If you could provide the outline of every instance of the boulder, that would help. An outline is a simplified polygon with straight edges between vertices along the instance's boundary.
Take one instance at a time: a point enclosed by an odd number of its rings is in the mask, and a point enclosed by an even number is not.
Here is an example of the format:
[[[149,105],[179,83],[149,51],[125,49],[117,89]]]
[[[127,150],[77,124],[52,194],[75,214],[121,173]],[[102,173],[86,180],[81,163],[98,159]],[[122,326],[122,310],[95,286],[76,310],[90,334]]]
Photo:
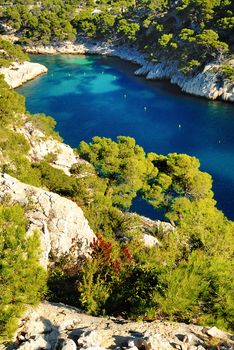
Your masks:
[[[30,325],[30,332],[28,334],[29,337],[37,334],[41,334],[48,333],[52,331],[52,327],[50,326],[49,322],[45,320],[46,321],[42,321],[38,319],[33,321],[32,321]]]
[[[51,349],[51,345],[41,336],[38,336],[33,339],[31,339],[28,341],[22,344],[19,348],[21,350],[35,350],[42,349],[49,350]]]
[[[159,240],[155,237],[151,235],[147,234],[143,234],[142,239],[144,243],[145,246],[150,248],[155,246],[160,245],[160,244]]]
[[[78,345],[85,349],[92,348],[96,348],[101,346],[102,340],[102,336],[96,331],[87,331],[83,333],[82,334],[78,340]]]
[[[59,326],[59,330],[60,332],[66,330],[73,329],[75,325],[75,324],[79,323],[80,320],[78,319],[65,319],[65,320],[61,322]]]
[[[186,334],[183,339],[183,343],[186,343],[190,345],[197,346],[202,344],[202,341],[195,335],[191,333],[187,334]]]
[[[133,342],[135,347],[139,348],[137,349],[152,350],[172,350],[173,348],[168,341],[164,339],[161,335],[161,334],[158,333],[151,336],[146,337],[142,338],[135,338]],[[130,347],[132,347],[132,341],[130,344]]]
[[[227,338],[227,336],[226,332],[223,331],[214,326],[215,327],[209,328],[210,329],[206,330],[206,334],[212,337],[216,338],[223,339]]]

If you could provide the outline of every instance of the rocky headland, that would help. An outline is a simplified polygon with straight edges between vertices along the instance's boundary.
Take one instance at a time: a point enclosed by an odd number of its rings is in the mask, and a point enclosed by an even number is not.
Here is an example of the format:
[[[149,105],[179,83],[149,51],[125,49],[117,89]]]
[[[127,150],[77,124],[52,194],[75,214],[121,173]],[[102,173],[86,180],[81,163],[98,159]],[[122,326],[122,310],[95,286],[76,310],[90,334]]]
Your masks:
[[[27,232],[29,235],[35,230],[39,231],[41,240],[42,250],[41,262],[42,266],[47,267],[49,262],[49,257],[51,254],[58,258],[66,256],[76,263],[77,259],[81,259],[89,253],[90,249],[90,244],[96,237],[83,213],[82,209],[72,201],[55,193],[23,183],[12,177],[7,174],[0,173],[0,202],[6,198],[10,198],[12,203],[18,203],[25,207],[28,221],[28,227]],[[35,128],[31,122],[26,119],[18,131],[25,136],[30,146],[28,154],[28,159],[32,162],[42,161],[52,154],[50,165],[63,171],[66,175],[71,176],[70,170],[73,164],[81,165],[88,162],[79,158],[78,154],[70,147],[55,137],[45,135],[42,130]],[[174,228],[170,223],[153,220],[131,213],[126,213],[126,215],[134,216],[138,219],[142,234],[141,239],[146,246],[150,247],[160,244],[159,240],[151,234],[160,230],[166,233]]]
[[[8,85],[13,88],[16,88],[40,75],[45,73],[49,70],[44,66],[38,63],[34,63],[25,61],[25,62],[21,64],[16,62],[11,64],[8,68],[4,67],[0,68],[0,74],[3,74]]]

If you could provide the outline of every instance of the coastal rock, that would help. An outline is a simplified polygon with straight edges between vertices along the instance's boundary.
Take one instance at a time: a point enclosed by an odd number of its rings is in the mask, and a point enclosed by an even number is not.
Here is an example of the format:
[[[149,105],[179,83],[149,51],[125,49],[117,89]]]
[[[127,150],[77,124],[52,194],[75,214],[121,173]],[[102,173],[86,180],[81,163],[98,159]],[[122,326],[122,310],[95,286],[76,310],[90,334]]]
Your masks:
[[[146,65],[139,69],[134,73],[137,75],[146,75],[146,79],[154,80],[159,79],[168,79],[171,83],[180,87],[182,91],[194,95],[207,98],[213,100],[220,98],[227,101],[234,102],[234,83],[229,80],[222,77],[220,73],[220,66],[217,64],[212,64],[206,65],[201,73],[199,73],[193,77],[188,77],[179,72],[177,67],[174,62],[168,62],[166,63],[159,63],[154,65],[150,64]]]
[[[42,248],[41,264],[46,268],[47,266],[50,253],[58,258],[68,254],[75,261],[88,254],[90,248],[90,243],[94,240],[95,236],[88,223],[81,209],[73,202],[56,194],[23,183],[6,174],[0,173],[0,199],[10,195],[12,201],[20,204],[26,206],[26,214],[28,221],[27,233],[30,234],[36,230],[40,232]]]
[[[144,54],[142,54],[135,48],[131,48],[124,46],[118,46],[106,42],[102,42],[85,39],[81,39],[75,43],[69,42],[65,42],[61,44],[57,44],[57,43],[45,46],[41,45],[42,46],[29,46],[31,47],[25,46],[24,48],[28,53],[39,54],[54,54],[58,53],[63,54],[96,54],[100,55],[113,56],[136,63],[142,65],[146,64],[147,62]]]
[[[25,62],[21,64],[17,63],[12,63],[10,67],[8,68],[4,67],[0,69],[0,74],[3,74],[6,82],[7,82],[10,87],[15,88],[20,86],[24,83],[35,78],[36,77],[48,71],[47,67],[44,66],[38,63],[34,63],[25,61]]]

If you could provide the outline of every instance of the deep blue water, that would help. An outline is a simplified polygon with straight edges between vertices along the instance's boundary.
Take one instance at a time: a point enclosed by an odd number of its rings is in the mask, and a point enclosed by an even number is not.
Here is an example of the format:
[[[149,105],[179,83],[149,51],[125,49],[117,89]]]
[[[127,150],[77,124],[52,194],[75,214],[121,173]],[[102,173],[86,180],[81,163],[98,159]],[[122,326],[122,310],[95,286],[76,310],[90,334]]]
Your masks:
[[[218,205],[230,219],[234,219],[234,105],[228,103],[208,101],[181,93],[178,88],[172,86],[166,82],[150,82],[132,75],[137,66],[118,59],[93,56],[48,55],[32,56],[32,61],[41,63],[49,67],[49,72],[18,89],[18,91],[27,97],[26,103],[29,111],[35,113],[41,112],[53,116],[57,122],[57,128],[66,143],[76,148],[81,140],[89,141],[96,135],[114,138],[119,135],[132,136],[147,152],[151,151],[163,154],[171,152],[185,153],[198,157],[201,162],[201,169],[210,173],[214,178],[213,187]],[[153,218],[158,215],[149,205],[138,199],[133,208],[142,214]]]

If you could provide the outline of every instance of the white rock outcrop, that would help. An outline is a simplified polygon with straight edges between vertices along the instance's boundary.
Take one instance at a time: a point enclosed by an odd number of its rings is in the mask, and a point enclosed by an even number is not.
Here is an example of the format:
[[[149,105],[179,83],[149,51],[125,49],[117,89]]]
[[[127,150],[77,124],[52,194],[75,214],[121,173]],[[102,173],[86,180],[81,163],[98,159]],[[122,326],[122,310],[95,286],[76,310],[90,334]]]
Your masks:
[[[150,248],[156,246],[161,245],[158,239],[155,237],[149,234],[143,234],[142,238],[142,242],[143,241],[145,246]]]
[[[168,79],[171,83],[180,87],[182,91],[190,94],[207,98],[213,100],[220,98],[226,101],[234,102],[234,82],[223,78],[220,73],[220,66],[217,64],[210,64],[205,66],[202,72],[199,73],[193,77],[188,77],[179,72],[177,66],[172,62],[165,63],[159,63],[154,65],[151,63],[147,64],[140,68],[134,73],[137,75],[146,75],[146,79],[154,80],[157,79]]]
[[[33,79],[38,76],[47,72],[49,70],[45,66],[38,63],[34,63],[26,61],[25,62],[21,64],[17,63],[12,63],[10,67],[8,68],[4,67],[0,68],[0,74],[4,75],[5,80],[11,88],[16,88],[20,86],[26,82]]]
[[[89,226],[88,222],[84,216],[82,209],[78,207],[75,203],[54,193],[43,190],[43,189],[28,185],[21,182],[6,174],[0,173],[0,199],[10,195],[11,201],[26,206],[26,214],[28,221],[27,233],[30,234],[36,230],[40,232],[42,248],[41,264],[45,267],[47,267],[50,252],[58,258],[68,254],[75,262],[77,258],[87,255],[90,248],[90,244],[96,237]]]
[[[30,145],[30,150],[28,156],[31,162],[38,162],[45,159],[45,157],[50,155],[54,156],[52,161],[50,162],[52,166],[58,169],[63,170],[65,174],[70,175],[70,169],[73,164],[82,164],[87,162],[79,158],[78,154],[69,146],[52,136],[47,136],[40,130],[33,125],[30,121],[26,121],[21,127],[18,131],[24,135]]]
[[[141,65],[141,67],[135,71],[135,75],[146,75],[146,79],[168,79],[171,83],[179,86],[184,92],[214,100],[219,98],[225,101],[234,102],[234,82],[223,78],[220,73],[220,65],[216,63],[206,65],[202,72],[192,77],[188,77],[180,73],[175,63],[176,62],[165,62],[157,63],[149,62],[146,56],[135,48],[131,48],[122,46],[118,46],[105,42],[101,42],[84,39],[74,43],[67,42],[60,45],[54,44],[47,46],[41,46],[25,47],[25,50],[30,53],[46,53],[53,54],[58,53],[65,54],[93,54],[113,56]]]
[[[221,339],[225,339],[226,335],[227,336],[226,332],[223,331],[214,326],[215,327],[212,327],[207,330],[206,329],[206,334],[207,334],[212,337]]]

